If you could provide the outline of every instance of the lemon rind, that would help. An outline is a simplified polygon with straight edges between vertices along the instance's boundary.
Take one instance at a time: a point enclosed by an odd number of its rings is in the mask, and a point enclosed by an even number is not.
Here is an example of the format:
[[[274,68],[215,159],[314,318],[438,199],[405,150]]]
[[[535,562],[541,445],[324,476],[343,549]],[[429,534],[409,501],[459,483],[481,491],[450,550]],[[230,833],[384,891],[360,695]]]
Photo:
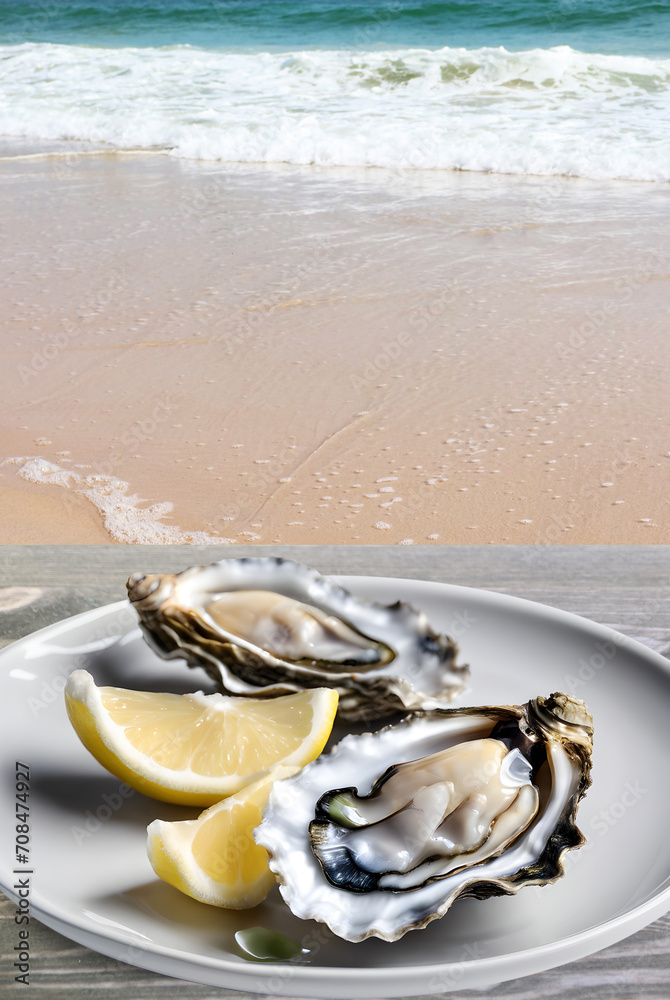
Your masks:
[[[103,728],[98,722],[109,717],[99,689],[88,671],[79,668],[69,675],[65,690],[65,699],[68,716],[81,741],[101,764],[136,790],[165,801],[194,805],[209,806],[237,792],[265,776],[274,766],[303,766],[321,752],[330,734],[337,707],[337,693],[331,689],[310,689],[314,723],[311,731],[289,756],[249,775],[232,774],[209,777],[186,768],[178,771],[155,763],[140,751],[125,737],[122,727],[115,724]],[[214,695],[231,708],[230,702],[243,702],[247,699]],[[196,700],[205,708],[213,703],[203,701],[212,697],[197,691]],[[295,698],[294,694],[283,697]]]

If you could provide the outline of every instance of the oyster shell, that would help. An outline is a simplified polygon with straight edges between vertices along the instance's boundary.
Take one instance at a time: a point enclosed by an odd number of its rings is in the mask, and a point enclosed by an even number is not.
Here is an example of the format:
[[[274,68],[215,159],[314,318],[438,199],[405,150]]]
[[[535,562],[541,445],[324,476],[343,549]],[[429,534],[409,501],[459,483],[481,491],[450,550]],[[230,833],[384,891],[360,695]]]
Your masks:
[[[525,705],[421,711],[379,732],[346,736],[330,754],[323,755],[296,776],[275,785],[254,839],[267,850],[285,900],[296,916],[324,921],[339,937],[358,942],[372,935],[391,942],[443,915],[459,896],[484,897],[516,893],[523,885],[552,883],[564,873],[563,854],[585,841],[575,823],[577,805],[589,786],[593,723],[583,702],[560,693],[538,698]]]
[[[162,657],[185,657],[190,664],[203,666],[223,690],[232,694],[275,695],[314,686],[332,686],[340,693],[338,716],[347,721],[388,716],[401,710],[446,703],[463,686],[469,670],[455,663],[457,647],[449,637],[435,633],[423,613],[402,602],[387,606],[362,600],[314,570],[293,561],[274,557],[226,559],[205,567],[192,567],[178,574],[152,575],[135,574],[128,579],[128,595],[140,618],[140,624],[149,643]]]

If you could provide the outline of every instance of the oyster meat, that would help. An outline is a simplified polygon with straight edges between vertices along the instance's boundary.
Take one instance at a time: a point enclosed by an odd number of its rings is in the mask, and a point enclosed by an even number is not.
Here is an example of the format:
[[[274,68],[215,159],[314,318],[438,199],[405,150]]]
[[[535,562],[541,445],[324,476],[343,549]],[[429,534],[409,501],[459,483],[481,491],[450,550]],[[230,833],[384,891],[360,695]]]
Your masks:
[[[420,711],[376,733],[346,736],[330,754],[323,755],[297,775],[275,785],[254,838],[267,850],[284,898],[296,916],[325,922],[340,937],[356,942],[373,935],[391,942],[443,915],[459,896],[485,897],[515,893],[524,885],[552,883],[564,873],[563,854],[585,840],[576,825],[576,810],[590,783],[593,724],[584,702],[560,693],[532,700],[525,705]]]
[[[149,644],[163,657],[184,657],[192,665],[203,666],[225,692],[234,694],[275,695],[314,686],[332,686],[340,693],[338,716],[347,721],[388,716],[395,712],[448,702],[464,685],[469,671],[456,663],[457,647],[451,638],[434,631],[423,613],[400,601],[388,606],[362,600],[312,569],[287,559],[273,558],[231,558],[203,567],[192,567],[177,574],[152,575],[134,574],[128,581],[128,593]]]

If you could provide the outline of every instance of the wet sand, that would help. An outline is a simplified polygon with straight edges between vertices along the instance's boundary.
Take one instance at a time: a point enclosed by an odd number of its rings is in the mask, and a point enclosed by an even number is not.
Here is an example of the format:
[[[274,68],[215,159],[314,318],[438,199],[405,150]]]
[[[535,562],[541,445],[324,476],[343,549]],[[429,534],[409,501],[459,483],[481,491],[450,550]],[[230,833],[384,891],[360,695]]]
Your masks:
[[[8,229],[1,257],[6,292],[0,310],[0,334],[4,346],[2,440],[5,463],[0,468],[0,543],[61,542],[402,543],[653,543],[670,541],[667,514],[670,445],[666,400],[670,361],[670,192],[667,185],[404,171],[234,167],[172,160],[163,156],[63,155],[0,159],[0,197]]]

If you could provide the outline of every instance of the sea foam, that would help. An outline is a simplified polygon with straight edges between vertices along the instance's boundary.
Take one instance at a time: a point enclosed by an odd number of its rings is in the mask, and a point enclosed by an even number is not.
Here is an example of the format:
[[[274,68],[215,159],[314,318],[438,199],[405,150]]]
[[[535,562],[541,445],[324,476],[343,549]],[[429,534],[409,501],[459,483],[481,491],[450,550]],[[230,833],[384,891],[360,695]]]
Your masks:
[[[39,43],[0,48],[0,134],[35,138],[87,140],[121,149],[159,149],[176,156],[208,160],[380,167],[390,169],[443,169],[657,181],[670,181],[670,60],[582,53],[566,46],[511,53],[504,49],[301,50],[292,53],[215,51],[188,47],[110,49]]]
[[[28,482],[61,486],[81,495],[96,507],[101,516],[105,529],[115,541],[128,544],[232,544],[237,540],[207,533],[203,531],[189,531],[162,522],[171,514],[173,504],[169,501],[147,504],[147,501],[135,494],[128,494],[129,484],[112,475],[92,473],[85,475],[38,456],[24,456],[5,459],[3,463],[17,466],[19,476]]]

